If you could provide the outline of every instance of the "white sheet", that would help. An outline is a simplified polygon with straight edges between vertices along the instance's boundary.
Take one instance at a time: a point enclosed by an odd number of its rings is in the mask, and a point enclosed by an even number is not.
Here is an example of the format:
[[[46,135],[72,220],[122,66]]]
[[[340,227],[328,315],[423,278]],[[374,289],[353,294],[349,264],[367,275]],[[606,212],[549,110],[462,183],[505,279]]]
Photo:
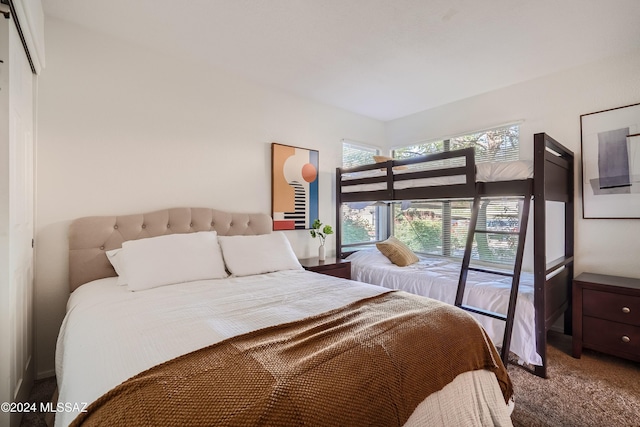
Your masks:
[[[501,162],[485,162],[476,164],[476,182],[491,182],[528,179],[533,177],[533,161],[517,160],[519,161]],[[439,186],[443,185],[464,184],[466,180],[464,175],[449,176],[417,179],[402,180],[394,182],[394,189],[403,189],[417,187]],[[346,186],[342,186],[342,192],[345,193],[381,190],[386,189],[386,182],[381,183],[365,184]],[[370,171],[342,174],[343,181],[360,178],[387,175],[385,170],[376,169]],[[399,170],[394,170],[394,175],[418,171],[420,164],[412,165],[407,169]]]
[[[347,258],[352,264],[352,279],[393,289],[397,289],[436,299],[450,304],[454,304],[460,272],[461,261],[452,261],[444,258],[420,256],[420,262],[406,267],[398,267],[391,262],[375,248],[356,252]],[[514,353],[525,363],[541,365],[542,361],[536,350],[533,275],[524,272],[521,276],[510,349]],[[470,271],[467,279],[465,296],[463,300],[463,304],[490,310],[494,312],[506,314],[511,290],[511,278]],[[472,314],[483,326],[496,346],[502,346],[505,322],[482,315]]]
[[[333,309],[357,300],[385,292],[384,288],[335,278],[305,271],[288,271],[246,277],[201,281],[162,287],[139,292],[129,292],[126,287],[116,286],[116,278],[103,279],[81,286],[70,296],[56,351],[56,370],[59,388],[59,402],[90,403],[123,381],[140,372],[165,361],[230,337],[260,328],[296,320]],[[496,425],[511,425],[508,411],[500,394],[497,404],[495,396],[478,394],[473,405],[485,408],[481,413],[490,414],[499,421]],[[78,414],[62,412],[56,415],[56,426],[67,426]],[[452,386],[451,397],[458,396],[469,385],[468,381]],[[500,389],[492,375],[489,381],[483,381],[484,387]],[[434,406],[428,405],[427,411],[435,411]],[[475,379],[478,373],[471,373]]]

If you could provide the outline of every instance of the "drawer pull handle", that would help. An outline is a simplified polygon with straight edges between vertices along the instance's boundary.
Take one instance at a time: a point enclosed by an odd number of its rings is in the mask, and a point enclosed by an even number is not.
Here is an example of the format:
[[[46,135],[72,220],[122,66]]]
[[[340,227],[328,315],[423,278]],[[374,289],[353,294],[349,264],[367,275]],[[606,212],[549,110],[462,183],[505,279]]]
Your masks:
[[[627,336],[622,336],[622,342],[627,343],[631,342],[630,341],[630,338]]]
[[[630,313],[630,311],[631,311],[629,307],[623,307],[622,310],[622,312],[626,314]]]

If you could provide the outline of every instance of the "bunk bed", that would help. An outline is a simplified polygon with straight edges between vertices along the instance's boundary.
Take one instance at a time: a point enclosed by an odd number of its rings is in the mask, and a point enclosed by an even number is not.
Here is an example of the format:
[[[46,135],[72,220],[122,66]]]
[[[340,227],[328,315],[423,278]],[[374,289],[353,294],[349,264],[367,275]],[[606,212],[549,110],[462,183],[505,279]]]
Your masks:
[[[532,366],[530,370],[540,377],[547,377],[547,332],[564,313],[564,333],[571,334],[571,285],[573,277],[574,230],[574,157],[571,151],[544,133],[534,134],[534,155],[529,175],[520,168],[515,174],[492,173],[495,169],[494,165],[481,163],[476,166],[473,148],[445,152],[401,160],[394,160],[347,169],[336,168],[336,256],[343,258],[353,253],[342,247],[342,205],[346,203],[418,201],[440,199],[475,199],[479,197],[513,197],[522,196],[533,200],[533,298],[535,346],[541,362]],[[547,260],[547,201],[560,202],[564,207],[564,250],[562,256],[552,260]],[[516,263],[522,265],[522,250]],[[472,249],[468,244],[464,252],[468,252]],[[508,321],[513,322],[513,313]],[[390,234],[390,224],[386,230]]]

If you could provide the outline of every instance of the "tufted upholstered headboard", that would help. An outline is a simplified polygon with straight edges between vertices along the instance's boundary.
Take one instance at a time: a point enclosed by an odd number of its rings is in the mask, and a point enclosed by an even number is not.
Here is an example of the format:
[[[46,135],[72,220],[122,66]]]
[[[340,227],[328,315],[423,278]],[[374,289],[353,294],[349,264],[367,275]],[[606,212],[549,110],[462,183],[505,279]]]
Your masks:
[[[265,214],[232,213],[206,208],[174,208],[147,213],[121,216],[99,216],[79,218],[72,222],[69,231],[69,281],[71,292],[82,284],[101,278],[116,276],[115,271],[108,260],[105,251],[119,248],[126,241],[177,233],[186,233],[215,230],[219,235],[245,235],[268,234],[272,229],[272,218]]]

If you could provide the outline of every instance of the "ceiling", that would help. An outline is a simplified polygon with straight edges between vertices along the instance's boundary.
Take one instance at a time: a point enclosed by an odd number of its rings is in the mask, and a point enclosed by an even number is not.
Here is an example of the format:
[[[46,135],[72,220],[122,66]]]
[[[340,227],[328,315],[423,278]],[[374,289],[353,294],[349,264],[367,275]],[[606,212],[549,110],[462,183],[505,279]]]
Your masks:
[[[291,93],[378,119],[387,121],[458,100],[640,48],[640,0],[187,0],[43,0],[45,14],[177,57],[198,59],[212,66]]]

